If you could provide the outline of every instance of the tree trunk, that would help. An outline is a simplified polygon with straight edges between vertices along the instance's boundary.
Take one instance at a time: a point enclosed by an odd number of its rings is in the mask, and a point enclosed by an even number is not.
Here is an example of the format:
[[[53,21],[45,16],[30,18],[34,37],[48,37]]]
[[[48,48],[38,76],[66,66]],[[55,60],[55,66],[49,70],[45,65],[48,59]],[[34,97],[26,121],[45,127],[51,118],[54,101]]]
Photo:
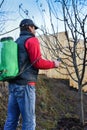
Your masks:
[[[79,92],[78,90],[79,98],[79,113],[80,119],[84,126],[84,109],[83,96],[82,86],[80,84],[79,86]]]

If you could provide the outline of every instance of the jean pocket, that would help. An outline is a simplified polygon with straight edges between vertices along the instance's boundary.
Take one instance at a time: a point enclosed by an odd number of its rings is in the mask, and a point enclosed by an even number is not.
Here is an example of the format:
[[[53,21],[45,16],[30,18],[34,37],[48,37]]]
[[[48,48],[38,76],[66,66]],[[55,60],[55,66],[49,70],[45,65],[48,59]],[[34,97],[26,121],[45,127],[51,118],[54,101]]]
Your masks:
[[[23,98],[24,96],[24,89],[19,89],[15,90],[15,95],[18,99],[18,97]]]

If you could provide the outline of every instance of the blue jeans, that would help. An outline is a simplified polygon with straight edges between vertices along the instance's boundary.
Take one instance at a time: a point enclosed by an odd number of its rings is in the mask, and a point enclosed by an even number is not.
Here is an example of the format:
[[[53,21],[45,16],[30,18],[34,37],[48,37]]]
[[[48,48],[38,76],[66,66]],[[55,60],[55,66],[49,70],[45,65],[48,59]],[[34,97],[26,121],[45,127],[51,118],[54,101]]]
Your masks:
[[[35,98],[36,100],[35,91],[35,86],[24,85],[10,84],[9,87],[9,92],[8,107],[7,118],[4,126],[4,130],[16,130],[18,124],[20,113],[22,117],[22,130],[35,130],[36,123],[35,112]]]

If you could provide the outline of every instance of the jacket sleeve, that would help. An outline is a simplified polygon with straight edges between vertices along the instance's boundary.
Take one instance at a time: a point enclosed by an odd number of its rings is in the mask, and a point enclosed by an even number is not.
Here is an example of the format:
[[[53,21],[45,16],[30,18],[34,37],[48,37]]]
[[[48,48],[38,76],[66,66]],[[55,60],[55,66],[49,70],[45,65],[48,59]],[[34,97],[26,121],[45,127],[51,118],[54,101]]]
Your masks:
[[[54,62],[49,60],[43,59],[41,53],[40,48],[40,44],[37,38],[35,37],[31,37],[33,38],[28,39],[25,44],[26,50],[27,48],[27,52],[29,56],[29,58],[34,67],[38,69],[48,69],[55,68],[55,66]]]

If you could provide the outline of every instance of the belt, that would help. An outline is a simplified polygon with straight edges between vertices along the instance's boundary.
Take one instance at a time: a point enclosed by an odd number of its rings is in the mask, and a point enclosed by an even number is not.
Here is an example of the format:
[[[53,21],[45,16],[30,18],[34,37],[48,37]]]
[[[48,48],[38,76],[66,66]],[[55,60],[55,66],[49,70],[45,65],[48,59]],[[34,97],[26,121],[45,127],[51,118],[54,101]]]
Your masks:
[[[33,86],[37,85],[36,84],[36,82],[28,82],[28,85]]]

